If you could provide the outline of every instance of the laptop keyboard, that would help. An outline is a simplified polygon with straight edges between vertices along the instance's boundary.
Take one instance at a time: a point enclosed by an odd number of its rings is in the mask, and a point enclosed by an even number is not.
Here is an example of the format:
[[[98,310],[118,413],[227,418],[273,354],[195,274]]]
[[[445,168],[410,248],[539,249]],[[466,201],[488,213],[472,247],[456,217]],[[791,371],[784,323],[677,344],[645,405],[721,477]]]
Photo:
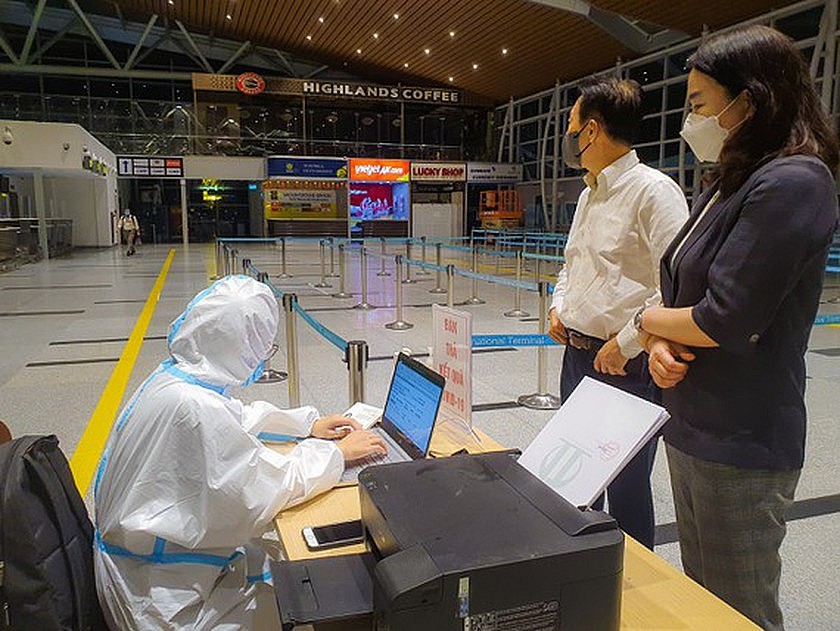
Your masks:
[[[351,466],[347,466],[341,480],[347,481],[350,480],[356,480],[360,471],[369,466],[398,462],[403,462],[410,459],[407,455],[386,432],[376,428],[374,431],[384,440],[389,452],[385,455],[373,454],[354,462]]]

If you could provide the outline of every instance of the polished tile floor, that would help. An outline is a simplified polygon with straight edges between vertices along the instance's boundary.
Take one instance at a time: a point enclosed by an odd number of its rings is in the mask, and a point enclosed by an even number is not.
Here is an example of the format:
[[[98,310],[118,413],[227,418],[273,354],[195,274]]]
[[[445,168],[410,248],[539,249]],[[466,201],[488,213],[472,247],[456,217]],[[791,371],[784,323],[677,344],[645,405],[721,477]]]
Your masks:
[[[170,248],[162,246],[142,246],[135,257],[127,258],[118,250],[78,250],[70,257],[37,263],[0,275],[0,415],[15,433],[57,433],[68,456],[72,454],[119,358]],[[840,432],[840,327],[815,327],[808,355],[808,387],[809,433],[806,463],[797,494],[796,514],[782,550],[784,565],[782,599],[788,629],[804,630],[840,629],[840,478],[837,473]],[[338,278],[328,278],[333,287],[319,289],[320,271],[317,246],[310,243],[290,243],[288,252],[289,279],[279,279],[279,254],[273,246],[241,245],[240,250],[265,272],[280,291],[296,293],[302,306],[321,323],[345,340],[366,340],[372,357],[365,374],[366,401],[382,405],[395,352],[405,347],[424,354],[431,343],[431,302],[439,297],[427,291],[435,286],[435,277],[412,274],[419,282],[403,286],[405,306],[404,319],[415,326],[406,332],[391,331],[383,325],[395,319],[396,286],[392,258],[386,262],[390,276],[377,276],[381,262],[373,256],[368,259],[368,301],[379,308],[367,312],[349,308],[359,301],[360,265],[355,252],[348,259],[346,285],[353,298],[337,299]],[[515,406],[517,396],[537,391],[536,349],[520,348],[478,353],[473,358],[474,424],[500,442],[513,447],[526,447],[553,414]],[[186,248],[178,247],[126,391],[126,398],[165,356],[166,329],[194,294],[206,286],[215,269],[212,246],[196,245]],[[340,350],[298,319],[301,401],[316,405],[323,413],[343,411],[348,404],[348,374]],[[480,282],[477,287],[484,304],[463,307],[473,314],[473,334],[536,333],[538,304],[534,293],[524,293],[521,304],[531,318],[508,318],[502,314],[513,307],[513,289]],[[679,554],[673,527],[674,516],[664,452],[660,448],[653,476],[660,541],[655,551],[678,567]],[[282,406],[288,403],[287,383],[254,386],[238,394],[244,399],[264,398]],[[828,278],[820,313],[840,313],[840,278]],[[556,394],[562,349],[548,350],[548,389]],[[471,295],[471,280],[457,278],[455,296],[456,304]],[[481,260],[479,271],[494,275],[498,269],[492,260]],[[462,253],[445,252],[446,261],[466,266]],[[507,260],[497,272],[511,279],[513,268]],[[286,368],[283,350],[275,357],[275,367]],[[547,265],[543,272],[548,280],[554,269]]]

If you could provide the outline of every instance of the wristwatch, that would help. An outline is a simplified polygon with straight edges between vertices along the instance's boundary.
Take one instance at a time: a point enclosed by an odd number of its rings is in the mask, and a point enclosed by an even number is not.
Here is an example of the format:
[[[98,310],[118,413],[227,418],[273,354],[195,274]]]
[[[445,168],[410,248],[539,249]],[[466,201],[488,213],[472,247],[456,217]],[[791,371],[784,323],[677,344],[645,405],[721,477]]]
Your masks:
[[[647,307],[642,307],[634,314],[633,321],[633,325],[638,333],[643,330],[642,326],[642,322],[643,314],[646,308]]]

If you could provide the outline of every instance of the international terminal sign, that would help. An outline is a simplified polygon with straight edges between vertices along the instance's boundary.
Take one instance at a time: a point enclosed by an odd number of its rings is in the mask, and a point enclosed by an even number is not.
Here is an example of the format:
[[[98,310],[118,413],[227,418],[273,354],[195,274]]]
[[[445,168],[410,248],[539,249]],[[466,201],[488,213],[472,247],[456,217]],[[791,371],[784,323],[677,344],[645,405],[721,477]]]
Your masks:
[[[384,85],[360,82],[264,77],[251,72],[246,75],[224,75],[192,73],[193,89],[197,91],[237,92],[250,95],[269,94],[364,100],[450,104],[463,104],[462,91],[456,89]]]

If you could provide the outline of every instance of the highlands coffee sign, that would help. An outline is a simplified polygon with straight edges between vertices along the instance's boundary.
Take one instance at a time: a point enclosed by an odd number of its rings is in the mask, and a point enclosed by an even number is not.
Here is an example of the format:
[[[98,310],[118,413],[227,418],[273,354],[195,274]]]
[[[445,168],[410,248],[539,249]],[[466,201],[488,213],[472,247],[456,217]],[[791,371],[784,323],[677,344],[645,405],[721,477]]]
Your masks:
[[[460,91],[440,88],[396,87],[357,83],[303,80],[302,85],[302,93],[306,95],[362,99],[442,103],[460,103]]]
[[[254,73],[246,73],[242,75],[217,75],[194,73],[192,77],[194,91],[238,92],[251,95],[270,94],[364,100],[397,101],[449,104],[463,104],[462,92],[454,89],[382,85],[356,82],[263,77]]]

